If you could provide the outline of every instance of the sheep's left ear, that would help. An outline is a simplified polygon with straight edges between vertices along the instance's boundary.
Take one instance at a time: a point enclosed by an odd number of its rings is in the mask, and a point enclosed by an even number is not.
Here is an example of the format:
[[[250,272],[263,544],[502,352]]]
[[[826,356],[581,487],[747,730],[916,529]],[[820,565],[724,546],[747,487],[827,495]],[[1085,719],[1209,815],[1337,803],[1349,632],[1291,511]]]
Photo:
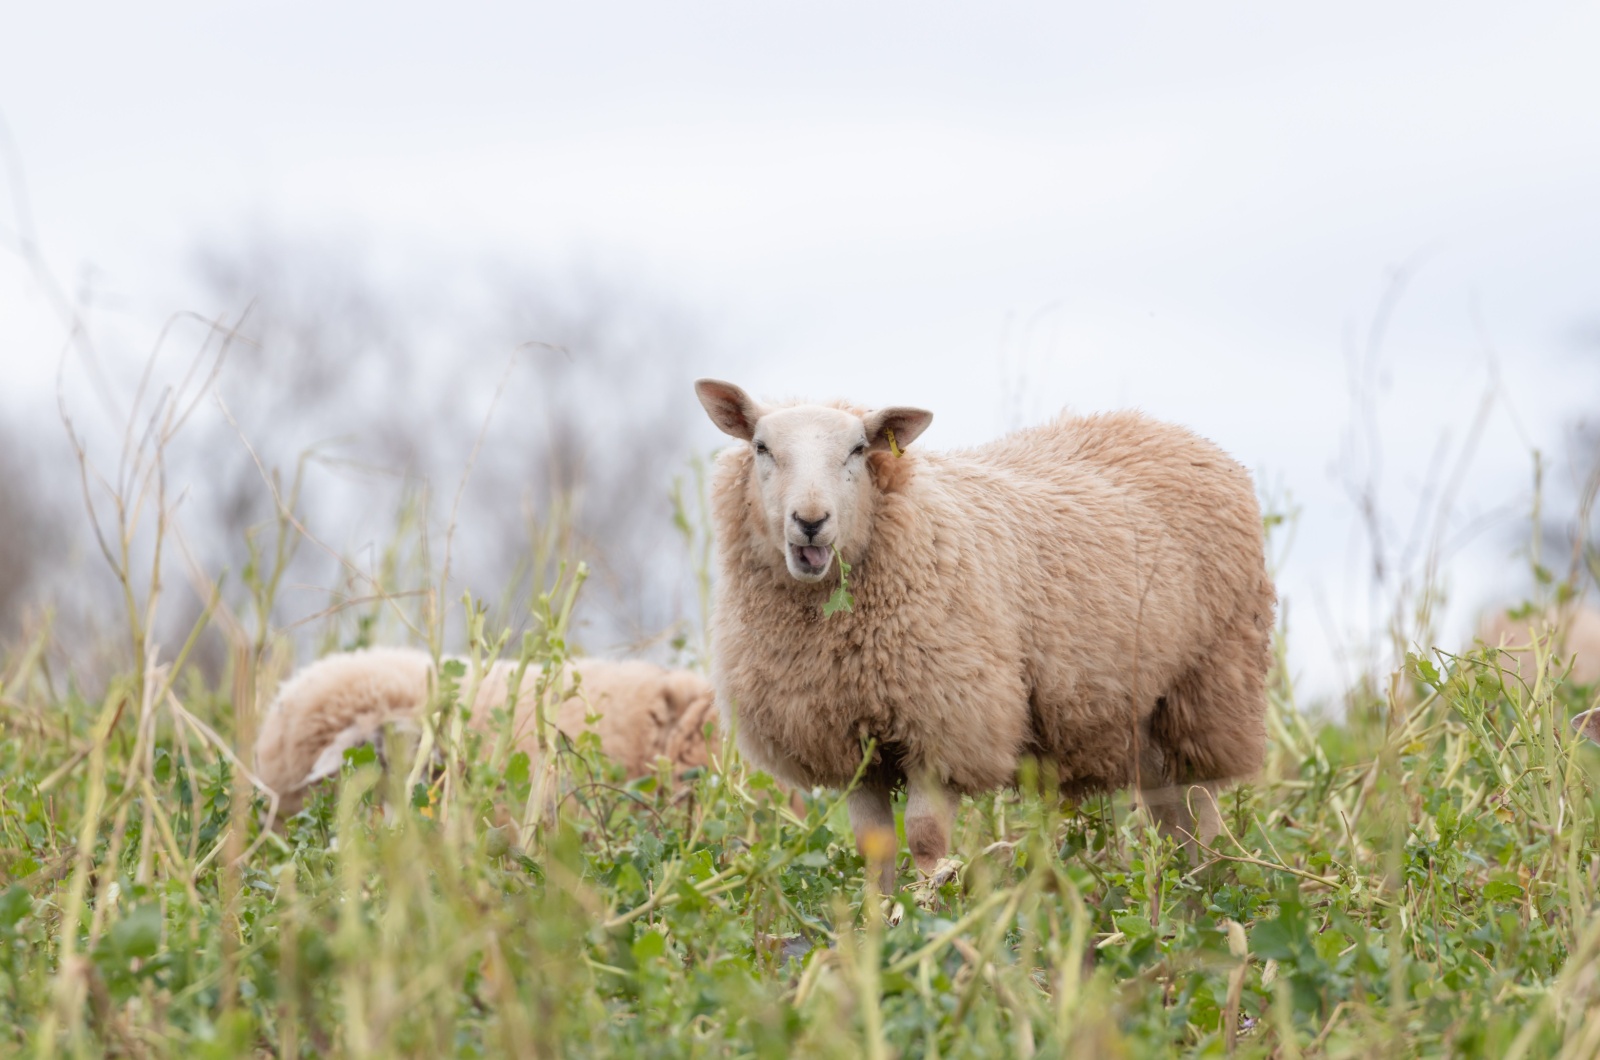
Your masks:
[[[891,407],[871,412],[863,418],[870,450],[891,450],[889,432],[893,431],[895,447],[905,450],[931,423],[934,415],[930,411],[909,407]]]
[[[1574,731],[1592,741],[1600,743],[1600,709],[1592,709],[1577,715],[1571,719],[1571,725]]]

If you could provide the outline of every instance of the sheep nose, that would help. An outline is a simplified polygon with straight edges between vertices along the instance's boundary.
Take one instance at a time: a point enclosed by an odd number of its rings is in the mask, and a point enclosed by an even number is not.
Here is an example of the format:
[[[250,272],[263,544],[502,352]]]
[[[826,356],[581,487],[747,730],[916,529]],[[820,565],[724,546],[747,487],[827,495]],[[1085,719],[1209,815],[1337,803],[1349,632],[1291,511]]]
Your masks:
[[[830,516],[828,512],[819,518],[813,521],[804,520],[797,511],[791,517],[810,541],[814,539]]]

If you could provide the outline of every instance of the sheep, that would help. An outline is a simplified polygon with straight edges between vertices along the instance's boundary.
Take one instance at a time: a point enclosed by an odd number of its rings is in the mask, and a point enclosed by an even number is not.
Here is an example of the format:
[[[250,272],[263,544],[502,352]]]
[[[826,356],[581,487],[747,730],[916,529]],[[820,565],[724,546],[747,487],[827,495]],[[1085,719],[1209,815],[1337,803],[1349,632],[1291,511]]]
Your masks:
[[[1535,679],[1534,641],[1537,637],[1551,655],[1557,672],[1565,671],[1567,680],[1578,685],[1593,685],[1600,680],[1600,611],[1587,604],[1571,602],[1565,605],[1549,608],[1515,619],[1504,609],[1495,610],[1479,623],[1478,638],[1484,645],[1504,651],[1499,661],[1509,663],[1505,670],[1531,686]],[[1600,742],[1600,710],[1590,709],[1571,718],[1572,730],[1593,741]]]
[[[1503,609],[1495,611],[1480,623],[1478,637],[1486,646],[1503,648],[1509,657],[1508,670],[1531,683],[1534,677],[1532,643],[1535,637],[1550,637],[1549,649],[1563,669],[1569,660],[1572,666],[1567,679],[1576,684],[1588,685],[1600,680],[1600,611],[1589,605],[1570,603],[1564,606],[1541,610],[1519,619]]]
[[[427,652],[406,648],[376,647],[328,656],[304,668],[283,684],[262,722],[255,748],[257,774],[279,797],[280,816],[297,813],[312,784],[339,771],[344,750],[373,741],[385,724],[415,730],[433,679],[433,659]],[[708,763],[704,724],[715,721],[712,690],[706,679],[689,671],[664,669],[646,661],[573,660],[562,681],[578,677],[578,690],[559,706],[554,721],[559,730],[573,738],[588,728],[587,715],[600,715],[594,725],[604,752],[634,777],[652,772],[658,757],[666,757],[678,772]],[[517,663],[502,660],[489,667],[474,696],[470,725],[488,732],[493,708],[504,705]],[[524,675],[512,724],[516,747],[537,754],[533,714],[538,669],[532,666]]]
[[[712,481],[712,515],[719,559],[713,618],[713,678],[720,712],[747,758],[789,784],[843,788],[865,770],[846,803],[859,850],[878,870],[881,890],[893,890],[896,845],[891,792],[906,784],[905,834],[917,868],[930,874],[948,850],[959,798],[1013,784],[1024,755],[1052,764],[1069,796],[1136,785],[1153,817],[1167,834],[1208,842],[1221,827],[1215,798],[1223,783],[1252,774],[1264,760],[1267,671],[1277,595],[1265,565],[1262,523],[1250,474],[1217,447],[1184,429],[1129,412],[1061,418],[970,450],[933,454],[912,448],[933,414],[907,406],[867,411],[847,403],[762,405],[731,383],[702,378],[696,393],[716,427],[740,442],[718,454]],[[822,609],[844,573],[853,608]],[[876,751],[863,766],[868,737]]]

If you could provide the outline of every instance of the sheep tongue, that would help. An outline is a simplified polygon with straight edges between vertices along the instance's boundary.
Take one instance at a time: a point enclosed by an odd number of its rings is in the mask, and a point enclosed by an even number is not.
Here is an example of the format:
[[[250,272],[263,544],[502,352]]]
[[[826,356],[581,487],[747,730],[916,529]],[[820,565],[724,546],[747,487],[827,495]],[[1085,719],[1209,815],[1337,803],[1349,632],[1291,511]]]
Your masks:
[[[801,557],[810,567],[821,568],[827,563],[828,551],[822,547],[814,546],[804,546],[799,549]]]

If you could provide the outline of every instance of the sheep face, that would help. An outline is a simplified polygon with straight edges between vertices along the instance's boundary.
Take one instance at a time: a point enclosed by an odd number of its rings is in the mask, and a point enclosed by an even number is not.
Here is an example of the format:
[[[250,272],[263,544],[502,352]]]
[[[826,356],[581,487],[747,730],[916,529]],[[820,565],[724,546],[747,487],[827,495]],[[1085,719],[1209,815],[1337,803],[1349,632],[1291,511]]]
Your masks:
[[[919,409],[896,407],[860,414],[836,406],[798,405],[772,408],[757,403],[736,385],[703,379],[696,384],[697,395],[718,428],[751,446],[755,493],[759,496],[766,540],[795,581],[820,582],[831,570],[835,550],[851,563],[866,552],[877,493],[866,462],[869,451],[890,449],[908,446],[930,424],[933,414]]]

